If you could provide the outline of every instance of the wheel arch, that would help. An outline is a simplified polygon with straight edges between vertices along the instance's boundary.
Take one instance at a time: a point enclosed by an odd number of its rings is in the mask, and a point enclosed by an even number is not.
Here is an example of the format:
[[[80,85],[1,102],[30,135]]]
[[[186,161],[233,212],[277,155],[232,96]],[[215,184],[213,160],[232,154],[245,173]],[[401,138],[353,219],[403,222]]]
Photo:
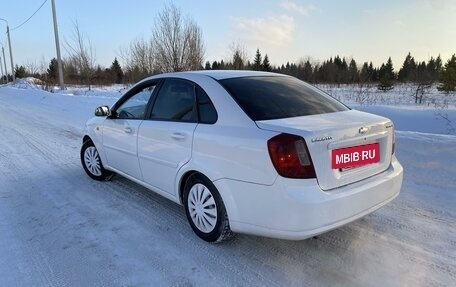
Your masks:
[[[183,174],[179,183],[179,199],[184,208],[186,212],[187,218],[194,232],[201,238],[206,241],[215,243],[231,239],[234,235],[230,227],[230,219],[224,198],[223,197],[219,190],[210,179],[203,173],[199,171],[195,170],[189,170]],[[185,187],[188,181],[194,176],[198,176],[200,179],[196,181],[203,184],[210,189],[210,193],[221,209],[218,209],[217,213],[220,219],[217,219],[217,224],[215,228],[209,233],[204,235],[210,235],[210,237],[202,236],[200,233],[205,231],[201,231],[201,229],[195,226],[195,222],[190,218],[189,211],[188,207],[184,200],[184,193]],[[218,232],[214,234],[214,232]],[[216,237],[212,236],[216,235]]]
[[[80,155],[81,163],[85,171],[92,179],[102,181],[110,180],[114,174],[113,172],[106,169],[103,164],[100,153],[92,140],[89,136],[83,136],[83,143],[80,151]],[[91,149],[88,153],[88,149]]]
[[[201,164],[193,158],[192,160],[188,162],[183,166],[179,170],[176,177],[176,184],[175,182],[176,191],[175,195],[178,199],[181,204],[183,204],[183,193],[187,180],[192,176],[198,174],[206,178],[208,181],[213,182],[218,179],[222,177],[217,171],[216,166],[209,166]]]
[[[97,149],[102,162],[105,168],[109,170],[110,169],[108,164],[106,156],[102,145],[100,141],[99,143],[98,135],[97,134],[85,133],[84,134],[82,139],[82,143],[83,145],[86,141],[90,141]]]
[[[207,178],[204,174],[196,170],[188,170],[190,171],[186,171],[180,178],[178,185],[178,195],[179,201],[182,205],[183,203],[183,194],[185,187],[185,185],[189,178],[194,175],[198,174],[206,177]]]
[[[87,141],[91,141],[93,144],[93,141],[90,137],[89,135],[84,135],[82,141],[82,143],[85,143]]]
[[[228,215],[228,219],[230,220],[238,218],[237,205],[232,194],[228,191],[228,186],[218,180],[217,174],[212,173],[208,170],[204,168],[197,168],[193,166],[185,170],[181,169],[178,176],[178,180],[176,184],[177,190],[177,198],[175,197],[181,205],[184,205],[183,195],[186,183],[191,176],[196,175],[200,175],[204,177],[209,181],[213,183],[217,190],[225,206],[226,211]]]

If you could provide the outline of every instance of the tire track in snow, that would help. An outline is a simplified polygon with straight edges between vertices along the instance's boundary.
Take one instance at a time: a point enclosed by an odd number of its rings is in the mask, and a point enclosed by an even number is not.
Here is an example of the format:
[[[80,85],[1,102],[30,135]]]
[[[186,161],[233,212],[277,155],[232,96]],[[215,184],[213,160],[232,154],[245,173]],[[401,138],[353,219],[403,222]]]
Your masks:
[[[23,135],[13,128],[2,127],[0,134],[2,143],[7,143],[2,145],[2,149],[8,154],[0,163],[0,169],[3,175],[3,186],[2,191],[6,190],[13,195],[17,194],[21,190],[13,190],[10,186],[20,182],[22,186],[33,186],[33,183],[26,177],[27,171],[24,167],[28,163],[30,156],[28,149],[19,149],[19,154],[16,143],[27,142]],[[17,244],[19,251],[28,261],[28,267],[31,267],[29,277],[33,274],[34,280],[30,285],[41,286],[56,286],[61,285],[55,279],[44,257],[29,244],[22,241],[23,244]],[[20,224],[8,223],[15,225],[14,235],[22,239],[27,236],[24,231],[24,225]],[[28,202],[15,203],[17,207],[21,204],[21,208],[32,208]],[[4,113],[0,113],[0,122],[6,122]],[[12,142],[12,146],[8,145]],[[13,199],[17,199],[16,195]]]
[[[52,191],[52,181],[45,178],[58,178],[60,174],[60,168],[66,161],[66,157],[61,157],[59,152],[64,145],[50,145],[46,140],[53,137],[53,133],[47,134],[49,130],[41,129],[32,131],[21,125],[21,118],[14,122],[17,128],[10,128],[7,133],[3,133],[7,143],[12,143],[11,151],[8,162],[9,172],[5,177],[10,186],[14,184],[20,188],[15,193],[15,200],[20,201],[21,210],[17,210],[19,216],[14,216],[18,223],[15,230],[17,237],[22,239],[20,246],[32,272],[29,276],[35,278],[35,282],[27,285],[50,286],[65,286],[68,279],[64,277],[67,270],[62,270],[60,265],[66,260],[53,249],[49,242],[64,226],[60,224],[60,215],[47,216],[47,210],[53,210],[56,199],[52,197],[52,192],[47,193],[46,185],[50,185]],[[101,273],[99,283],[112,281],[112,274]],[[71,185],[74,180],[74,176],[66,181],[59,182]],[[85,266],[83,256],[80,262],[80,266]],[[43,205],[37,209],[36,203]],[[20,146],[21,142],[27,145]],[[91,252],[97,252],[96,248]],[[33,178],[38,179],[36,183]],[[48,207],[43,210],[44,205]],[[106,283],[99,286],[111,284]],[[9,175],[14,173],[14,177]]]
[[[232,274],[236,275],[221,280],[226,282],[228,286],[232,285],[241,286],[264,286],[264,282],[268,282],[271,286],[281,286],[278,283],[271,285],[271,280],[266,278],[257,272],[250,266],[245,266],[244,270],[239,270],[239,265],[235,262],[228,261],[224,259],[223,255],[229,256],[229,254],[216,254],[214,250],[224,249],[223,245],[214,245],[203,242],[196,238],[189,226],[182,207],[166,199],[161,197],[142,187],[137,185],[129,180],[117,177],[112,184],[108,183],[110,188],[106,191],[112,193],[114,190],[120,201],[133,203],[124,205],[120,208],[129,212],[141,213],[141,215],[149,224],[142,227],[145,228],[153,223],[157,228],[167,233],[170,241],[175,242],[175,246],[183,246],[182,252],[194,254],[193,260],[200,258],[204,258],[203,262],[208,266],[217,266],[223,273],[217,272],[208,267],[204,270],[211,275],[214,285],[218,279],[225,277],[224,273]],[[162,267],[158,266],[162,270],[166,270]],[[256,277],[251,275],[256,273]],[[232,282],[235,277],[236,281]]]

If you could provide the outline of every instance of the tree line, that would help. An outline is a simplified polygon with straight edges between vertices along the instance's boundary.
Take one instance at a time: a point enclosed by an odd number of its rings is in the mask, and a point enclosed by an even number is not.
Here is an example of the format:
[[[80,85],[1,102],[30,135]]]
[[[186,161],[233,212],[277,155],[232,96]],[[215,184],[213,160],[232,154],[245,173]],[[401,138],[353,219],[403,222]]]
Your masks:
[[[231,48],[231,55],[224,60],[203,63],[205,51],[201,29],[193,19],[184,16],[176,6],[170,5],[158,14],[154,23],[151,36],[147,39],[138,39],[133,41],[126,47],[120,48],[119,57],[124,66],[121,66],[117,56],[108,68],[96,64],[94,50],[89,39],[81,30],[78,23],[74,23],[74,30],[71,40],[66,42],[67,57],[63,60],[64,79],[66,83],[88,85],[97,84],[134,83],[148,76],[159,73],[192,70],[225,70],[223,69],[270,71],[290,75],[311,83],[348,84],[368,84],[377,85],[378,89],[385,91],[393,88],[395,83],[414,83],[421,87],[428,87],[436,83],[441,91],[456,91],[456,53],[443,65],[440,55],[431,58],[427,61],[417,61],[409,52],[396,73],[390,57],[378,67],[374,67],[373,62],[364,62],[360,64],[353,58],[341,57],[337,55],[322,62],[314,61],[309,58],[296,63],[288,62],[278,66],[271,65],[269,56],[257,49],[253,59],[249,59],[243,47],[238,44],[233,44]],[[15,67],[15,76],[19,78],[30,76],[36,77],[50,84],[54,84],[58,81],[57,60],[52,58],[45,71],[38,72],[36,67],[20,65]]]
[[[345,84],[376,84],[380,90],[388,90],[392,89],[395,83],[413,83],[424,86],[429,86],[435,83],[440,83],[438,88],[443,91],[455,91],[456,87],[456,55],[453,55],[443,66],[440,54],[436,57],[431,57],[427,62],[423,61],[416,61],[410,53],[406,56],[402,65],[397,74],[394,69],[393,63],[390,57],[378,67],[374,67],[372,62],[365,62],[361,65],[358,65],[354,58],[342,58],[338,55],[322,62],[317,62],[310,59],[302,60],[297,63],[292,63],[288,62],[279,66],[271,66],[267,53],[262,61],[261,52],[257,48],[253,62],[241,56],[243,53],[236,49],[229,62],[223,61],[206,62],[205,69],[211,69],[215,70],[224,69],[240,69],[264,71],[270,71],[290,75],[310,83]]]

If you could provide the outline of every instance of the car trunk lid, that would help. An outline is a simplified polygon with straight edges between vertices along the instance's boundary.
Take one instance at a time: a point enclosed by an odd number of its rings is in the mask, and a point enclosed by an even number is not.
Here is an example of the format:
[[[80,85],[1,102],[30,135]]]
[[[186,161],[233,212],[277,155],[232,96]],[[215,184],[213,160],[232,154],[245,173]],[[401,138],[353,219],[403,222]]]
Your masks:
[[[306,116],[271,120],[256,121],[257,126],[261,129],[283,133],[287,133],[301,136],[305,139],[315,170],[320,187],[324,190],[329,190],[362,180],[386,170],[390,164],[392,156],[393,134],[393,126],[390,119],[354,110]],[[350,162],[351,159],[362,156],[363,152],[369,152],[369,157],[375,156],[374,163],[359,165],[359,161]]]

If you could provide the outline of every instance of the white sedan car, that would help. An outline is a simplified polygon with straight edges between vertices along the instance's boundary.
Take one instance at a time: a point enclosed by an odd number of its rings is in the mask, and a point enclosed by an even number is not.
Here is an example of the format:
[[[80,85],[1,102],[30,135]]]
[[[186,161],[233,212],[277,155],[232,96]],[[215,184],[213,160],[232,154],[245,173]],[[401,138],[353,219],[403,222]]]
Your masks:
[[[94,117],[86,123],[81,152],[82,165],[89,176],[97,180],[108,180],[115,172],[171,200],[183,205],[191,228],[203,241],[216,242],[230,238],[236,232],[286,239],[301,240],[341,226],[368,214],[386,204],[398,195],[402,184],[403,170],[394,153],[394,124],[386,118],[350,109],[322,91],[293,77],[272,73],[245,71],[199,71],[162,74],[147,78],[136,84],[111,107],[98,107]]]

